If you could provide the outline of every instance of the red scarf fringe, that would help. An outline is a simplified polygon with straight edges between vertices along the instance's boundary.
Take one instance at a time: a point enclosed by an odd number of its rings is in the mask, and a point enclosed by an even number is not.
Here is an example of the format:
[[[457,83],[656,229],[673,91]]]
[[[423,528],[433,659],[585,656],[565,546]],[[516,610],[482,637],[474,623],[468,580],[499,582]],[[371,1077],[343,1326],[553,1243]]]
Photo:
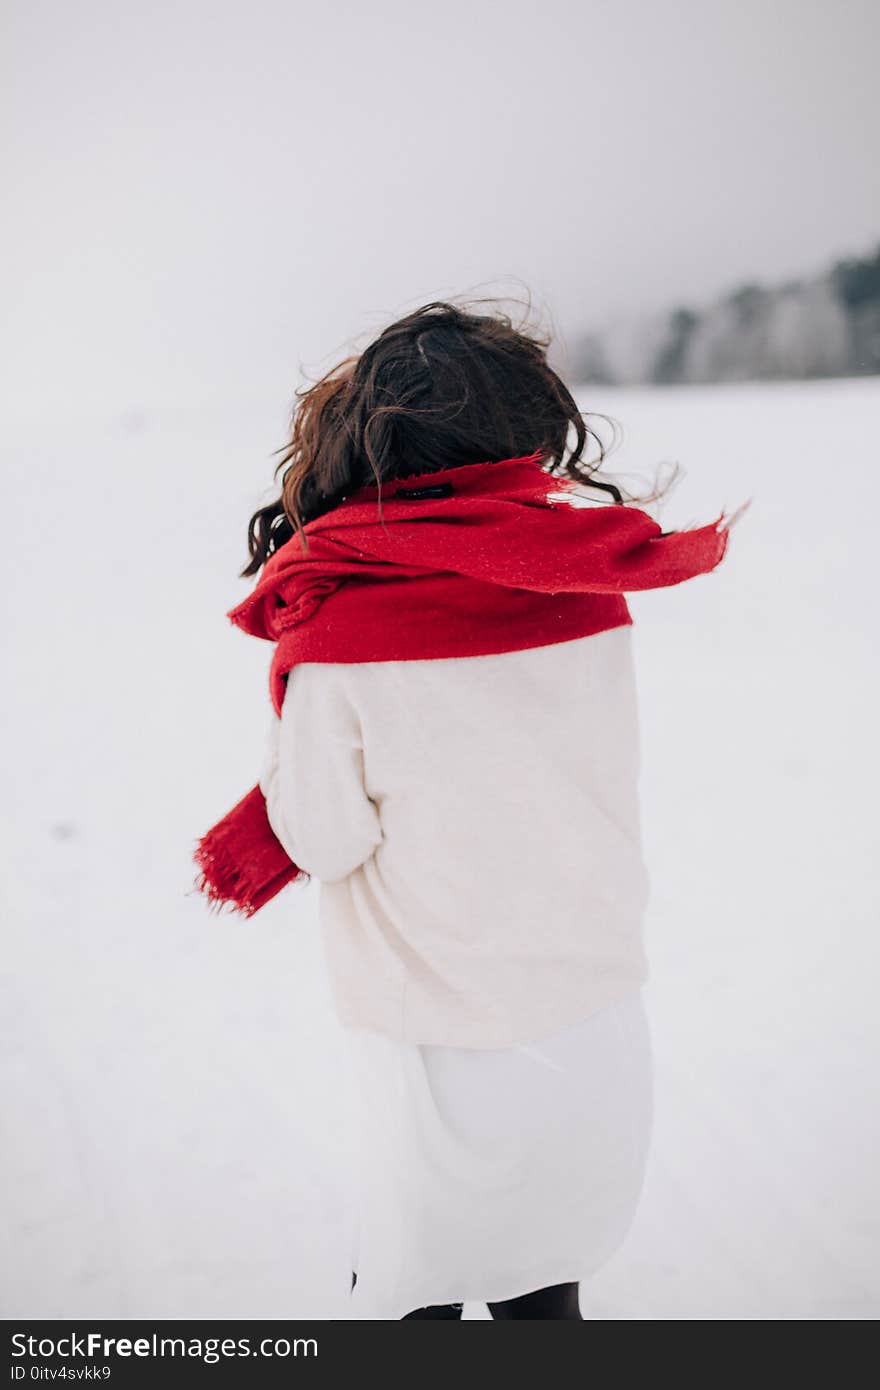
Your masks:
[[[194,859],[200,871],[195,887],[208,898],[210,907],[218,911],[225,906],[248,919],[290,882],[306,879],[310,876],[293,863],[275,835],[268,818],[265,796],[257,784],[219,821],[198,841]]]

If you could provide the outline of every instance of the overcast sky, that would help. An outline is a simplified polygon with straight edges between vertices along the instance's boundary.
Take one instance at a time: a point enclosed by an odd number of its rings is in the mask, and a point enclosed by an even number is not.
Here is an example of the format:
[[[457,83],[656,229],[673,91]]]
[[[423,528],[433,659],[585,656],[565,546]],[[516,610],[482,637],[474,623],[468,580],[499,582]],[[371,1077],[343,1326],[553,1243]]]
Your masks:
[[[106,410],[290,393],[301,372],[325,368],[345,344],[423,300],[452,293],[528,287],[565,339],[613,316],[706,297],[743,278],[776,278],[818,269],[836,254],[869,249],[880,237],[877,52],[880,7],[870,0],[439,0],[430,6],[415,0],[248,0],[153,0],[144,6],[109,0],[6,0],[4,233],[8,350],[3,376],[15,411]]]

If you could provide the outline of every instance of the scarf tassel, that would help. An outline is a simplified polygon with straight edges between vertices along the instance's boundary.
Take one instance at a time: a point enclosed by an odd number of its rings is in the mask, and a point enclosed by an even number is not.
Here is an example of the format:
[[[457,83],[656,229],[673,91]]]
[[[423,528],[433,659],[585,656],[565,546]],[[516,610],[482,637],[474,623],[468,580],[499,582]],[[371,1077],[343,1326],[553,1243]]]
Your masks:
[[[206,896],[211,907],[219,911],[226,907],[246,918],[251,917],[290,882],[308,879],[309,875],[293,863],[275,835],[268,818],[265,796],[257,784],[219,821],[197,843],[194,859],[200,873],[195,883],[196,890]]]

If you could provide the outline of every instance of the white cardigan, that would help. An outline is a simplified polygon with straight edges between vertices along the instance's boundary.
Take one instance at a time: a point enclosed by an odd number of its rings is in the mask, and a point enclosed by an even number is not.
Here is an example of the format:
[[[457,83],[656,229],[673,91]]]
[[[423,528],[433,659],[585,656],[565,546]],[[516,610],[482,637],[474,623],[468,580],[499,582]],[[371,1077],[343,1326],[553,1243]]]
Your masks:
[[[296,666],[290,674],[280,720],[274,716],[261,782],[272,827],[293,861],[321,881],[319,911],[334,998],[341,1020],[406,1041],[465,1047],[495,1047],[536,1040],[585,1017],[637,988],[649,976],[641,937],[650,881],[643,859],[638,794],[640,746],[630,624],[582,638],[514,652],[463,658]],[[295,886],[286,899],[295,911]]]

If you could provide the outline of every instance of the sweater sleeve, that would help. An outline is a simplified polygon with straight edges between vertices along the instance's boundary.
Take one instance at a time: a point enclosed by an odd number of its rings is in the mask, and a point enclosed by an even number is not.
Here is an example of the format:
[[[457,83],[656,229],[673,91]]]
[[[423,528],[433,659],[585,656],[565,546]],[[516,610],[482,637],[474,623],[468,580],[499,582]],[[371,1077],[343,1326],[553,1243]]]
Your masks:
[[[289,674],[280,719],[273,714],[260,785],[266,799],[267,813],[272,829],[290,858],[309,874],[327,883],[343,879],[371,856],[383,838],[378,808],[367,794],[364,784],[363,751],[359,718],[336,671],[321,663],[304,663],[294,667]]]

